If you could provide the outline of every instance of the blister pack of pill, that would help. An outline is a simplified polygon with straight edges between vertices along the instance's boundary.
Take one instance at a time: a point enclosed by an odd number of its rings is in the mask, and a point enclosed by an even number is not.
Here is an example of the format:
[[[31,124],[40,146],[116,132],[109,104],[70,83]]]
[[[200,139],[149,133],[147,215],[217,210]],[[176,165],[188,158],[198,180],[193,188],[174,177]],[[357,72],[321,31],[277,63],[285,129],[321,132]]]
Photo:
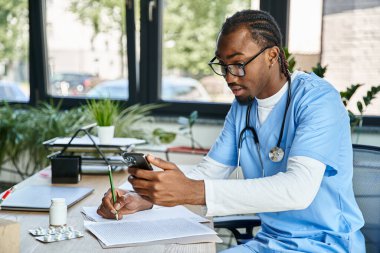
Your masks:
[[[72,239],[79,238],[84,236],[83,232],[74,229],[73,227],[69,226],[64,226],[54,227],[50,226],[49,228],[37,227],[39,228],[29,230],[30,233],[38,240],[44,242],[53,242]]]

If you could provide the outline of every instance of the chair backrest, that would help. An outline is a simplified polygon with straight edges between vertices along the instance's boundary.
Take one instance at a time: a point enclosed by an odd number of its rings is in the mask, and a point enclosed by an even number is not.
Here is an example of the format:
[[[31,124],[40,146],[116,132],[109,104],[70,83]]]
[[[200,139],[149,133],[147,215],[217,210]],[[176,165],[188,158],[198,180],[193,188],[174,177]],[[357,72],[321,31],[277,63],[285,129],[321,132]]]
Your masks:
[[[380,252],[380,147],[353,144],[353,164],[354,168],[353,179],[353,186],[356,200],[363,214],[365,220],[365,224],[362,230],[366,240],[367,253]]]

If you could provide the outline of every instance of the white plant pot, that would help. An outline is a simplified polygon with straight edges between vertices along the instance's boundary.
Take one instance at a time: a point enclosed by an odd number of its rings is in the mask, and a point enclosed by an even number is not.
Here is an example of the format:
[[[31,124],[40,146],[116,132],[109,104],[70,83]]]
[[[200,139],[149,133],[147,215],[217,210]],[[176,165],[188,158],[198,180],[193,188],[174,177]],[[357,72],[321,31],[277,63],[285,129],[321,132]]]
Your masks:
[[[114,136],[114,131],[115,127],[113,126],[99,126],[97,127],[99,142],[101,144],[111,144]]]

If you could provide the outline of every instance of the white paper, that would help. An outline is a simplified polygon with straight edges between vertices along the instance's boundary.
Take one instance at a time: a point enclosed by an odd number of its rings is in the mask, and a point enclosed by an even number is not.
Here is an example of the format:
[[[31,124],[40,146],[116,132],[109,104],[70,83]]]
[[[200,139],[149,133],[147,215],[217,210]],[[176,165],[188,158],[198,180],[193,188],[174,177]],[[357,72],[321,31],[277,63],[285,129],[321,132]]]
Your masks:
[[[106,247],[136,245],[143,242],[145,244],[150,242],[169,243],[164,240],[170,240],[171,243],[181,243],[212,242],[219,242],[220,239],[216,236],[216,232],[208,227],[187,219],[178,218],[176,219],[167,219],[147,221],[126,221],[128,220],[108,223],[110,222],[85,223],[85,227],[95,235]],[[213,235],[215,237],[209,237]]]
[[[133,243],[121,245],[112,245],[106,246],[103,242],[99,240],[100,245],[104,248],[117,248],[131,246],[129,247],[138,246],[144,246],[160,244],[185,244],[204,243],[211,242],[222,243],[223,241],[215,234],[211,235],[202,235],[192,236],[181,238],[176,238],[163,240],[159,240],[147,242],[139,243]]]
[[[173,207],[158,207],[153,209],[142,211],[137,212],[132,214],[124,215],[122,221],[150,221],[168,219],[173,218],[185,218],[191,220],[195,222],[210,222],[209,220],[194,213],[189,210],[183,206],[177,206]],[[96,212],[98,207],[83,207],[82,212],[89,220],[99,222],[111,222],[116,220],[102,218]]]
[[[120,189],[128,191],[134,191],[133,187],[129,181],[127,179],[123,184],[118,187]]]

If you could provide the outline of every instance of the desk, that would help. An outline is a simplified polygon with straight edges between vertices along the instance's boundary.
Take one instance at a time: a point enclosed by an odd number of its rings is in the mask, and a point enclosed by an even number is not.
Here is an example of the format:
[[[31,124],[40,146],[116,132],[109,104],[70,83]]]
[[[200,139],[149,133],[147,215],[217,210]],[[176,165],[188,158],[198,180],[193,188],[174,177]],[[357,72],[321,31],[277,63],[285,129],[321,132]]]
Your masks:
[[[36,240],[27,230],[41,226],[46,228],[49,223],[48,212],[32,212],[10,211],[0,210],[0,218],[14,220],[20,223],[20,252],[46,253],[75,252],[89,252],[93,253],[100,252],[137,252],[141,253],[180,252],[196,252],[203,253],[216,252],[215,243],[203,243],[183,245],[175,244],[142,246],[140,247],[131,247],[107,249],[103,249],[96,238],[90,233],[84,229],[82,215],[80,213],[82,206],[89,206],[98,205],[104,193],[109,187],[109,180],[107,175],[83,175],[81,182],[77,184],[64,185],[67,186],[76,186],[91,187],[95,189],[93,193],[84,199],[68,209],[68,215],[67,219],[68,225],[72,226],[76,229],[84,231],[84,237],[82,238],[57,242],[53,243],[45,244]],[[42,176],[50,172],[49,167],[18,184],[19,188],[29,185],[50,185],[50,177]],[[127,176],[125,172],[114,173],[114,179],[115,185],[120,185],[126,180]],[[200,206],[188,206],[188,208],[197,213],[202,213]]]

